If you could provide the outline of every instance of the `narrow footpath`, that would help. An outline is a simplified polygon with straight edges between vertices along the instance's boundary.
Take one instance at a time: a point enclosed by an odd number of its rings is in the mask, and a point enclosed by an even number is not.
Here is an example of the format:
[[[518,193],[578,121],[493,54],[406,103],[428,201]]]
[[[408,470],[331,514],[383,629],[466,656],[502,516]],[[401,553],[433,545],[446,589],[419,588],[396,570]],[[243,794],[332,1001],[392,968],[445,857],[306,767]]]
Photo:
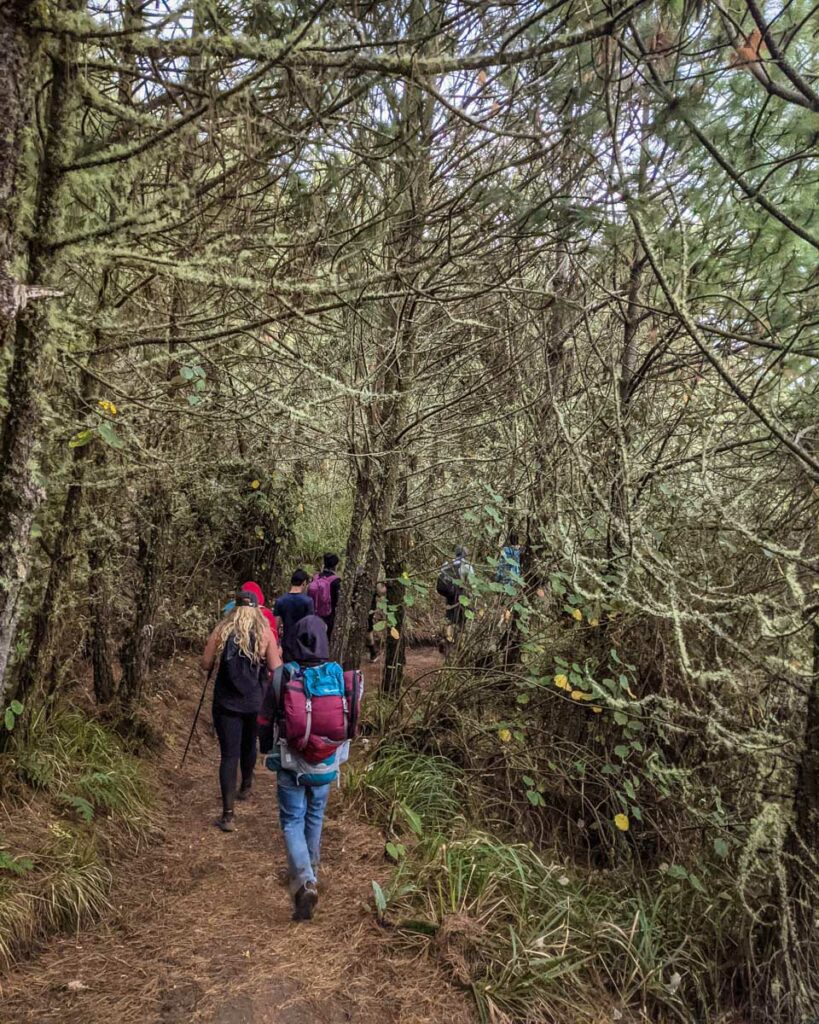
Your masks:
[[[54,939],[39,953],[0,978],[0,1023],[5,1024],[340,1024],[350,1021],[366,1024],[469,1024],[476,1019],[468,995],[453,988],[431,960],[401,952],[370,911],[373,878],[384,884],[391,870],[383,855],[384,839],[377,829],[344,815],[341,792],[333,792],[324,834],[319,906],[314,922],[294,924],[283,878],[285,859],[277,819],[274,777],[262,768],[257,774],[253,801],[237,808],[238,831],[226,836],[211,824],[218,810],[218,747],[210,729],[207,704],[183,773],[175,773],[199,693],[179,695],[179,679],[196,680],[195,659],[188,656],[171,661],[158,680],[172,733],[160,761],[163,840],[139,852],[116,873],[108,916],[91,929]],[[367,672],[369,693],[378,685],[379,665]],[[429,661],[431,651],[413,654],[418,663]]]

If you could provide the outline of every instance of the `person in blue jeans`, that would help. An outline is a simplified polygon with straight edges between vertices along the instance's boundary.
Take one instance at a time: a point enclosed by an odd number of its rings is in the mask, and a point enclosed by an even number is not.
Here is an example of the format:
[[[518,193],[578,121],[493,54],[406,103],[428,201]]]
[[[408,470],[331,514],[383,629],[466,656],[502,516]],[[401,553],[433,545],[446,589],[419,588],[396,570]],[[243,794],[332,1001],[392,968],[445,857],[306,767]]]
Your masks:
[[[305,785],[295,772],[280,767],[277,772],[277,789],[280,821],[287,854],[289,888],[294,901],[293,920],[310,920],[318,900],[317,873],[320,861],[320,847],[324,815],[333,783]],[[311,615],[299,621],[290,633],[292,658],[302,668],[320,665],[329,661],[329,645],[326,625],[319,616]],[[345,742],[336,750],[333,775],[347,755],[349,744]]]
[[[289,885],[294,901],[293,920],[310,920],[318,900],[317,883],[317,874],[320,861],[320,847],[324,816],[332,784],[316,786],[298,785],[294,773],[284,770],[277,772],[277,787],[280,822],[287,852]]]

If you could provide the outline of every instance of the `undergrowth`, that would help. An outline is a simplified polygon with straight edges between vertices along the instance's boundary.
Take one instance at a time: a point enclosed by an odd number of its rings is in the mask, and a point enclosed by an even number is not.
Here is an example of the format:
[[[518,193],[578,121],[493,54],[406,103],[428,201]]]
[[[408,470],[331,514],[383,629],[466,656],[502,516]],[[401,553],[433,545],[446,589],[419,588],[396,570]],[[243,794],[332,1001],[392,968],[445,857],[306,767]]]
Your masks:
[[[559,857],[470,824],[464,814],[465,779],[455,765],[444,758],[387,746],[363,769],[351,775],[347,784],[368,814],[387,824],[389,854],[399,864],[388,888],[375,887],[378,914],[409,943],[424,946],[447,966],[455,981],[473,991],[482,1022],[597,1021],[614,1011],[614,1019],[691,1020],[693,1015],[706,1020],[725,973],[724,961],[718,968],[709,954],[731,930],[734,909],[728,893],[716,886],[709,892],[692,887],[685,874],[664,868],[641,874],[628,869],[585,871]]]
[[[0,836],[0,963],[8,964],[50,932],[79,928],[95,919],[107,908],[111,877],[108,865],[116,856],[139,849],[156,829],[151,810],[151,790],[143,767],[126,750],[121,740],[101,724],[74,711],[63,711],[46,721],[43,715],[33,721],[25,737],[18,733],[0,760],[0,772],[6,816]]]

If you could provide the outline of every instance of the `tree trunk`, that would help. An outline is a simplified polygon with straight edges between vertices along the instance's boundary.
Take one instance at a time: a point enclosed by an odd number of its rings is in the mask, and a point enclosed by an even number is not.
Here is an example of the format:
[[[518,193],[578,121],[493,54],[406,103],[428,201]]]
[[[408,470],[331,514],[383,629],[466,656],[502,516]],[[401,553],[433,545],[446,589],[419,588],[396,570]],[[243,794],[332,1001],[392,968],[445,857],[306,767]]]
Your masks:
[[[168,529],[170,524],[170,509],[169,494],[164,483],[159,481],[148,496],[152,512],[140,533],[137,560],[139,572],[135,604],[136,609],[130,632],[123,649],[123,674],[120,693],[124,707],[137,708],[144,694],[145,683],[150,667],[150,657],[153,640],[154,618],[163,579],[167,550]]]
[[[400,578],[406,569],[405,556],[405,542],[403,531],[392,530],[388,533],[385,549],[385,568],[387,592],[386,597],[388,605],[394,611],[395,629],[398,634],[397,639],[388,628],[385,639],[385,661],[382,687],[384,692],[395,697],[399,696],[403,683],[406,641],[404,633],[404,625],[406,613],[405,601],[406,589]]]
[[[41,418],[39,404],[43,367],[49,349],[50,331],[44,306],[39,304],[23,311],[16,319],[14,359],[6,383],[7,412],[0,441],[0,604],[0,706],[4,701],[8,680],[9,660],[20,614],[22,591],[30,570],[31,528],[44,494],[37,482],[35,456],[39,439]],[[46,118],[46,140],[35,193],[33,228],[28,247],[27,280],[49,284],[54,271],[54,260],[47,241],[57,218],[57,197],[60,181],[59,169],[67,142],[65,114],[70,100],[74,44],[64,39],[51,63],[52,79]]]
[[[105,705],[111,702],[116,694],[116,681],[114,673],[114,646],[111,634],[109,612],[112,596],[104,574],[105,570],[104,564],[105,560],[98,546],[94,546],[89,549],[88,557],[89,565],[89,607],[91,618],[91,656],[94,694],[98,705]]]
[[[392,528],[387,533],[385,547],[384,565],[387,591],[387,603],[394,613],[396,636],[388,629],[385,638],[385,661],[382,687],[385,693],[395,696],[399,696],[403,683],[406,641],[404,631],[406,612],[406,588],[402,580],[406,567],[407,533],[406,529]],[[396,513],[399,518],[405,516],[408,498],[408,483],[406,475],[400,482]]]
[[[22,144],[23,131],[29,118],[32,90],[32,29],[28,22],[34,5],[30,0],[6,0],[0,7],[0,335],[8,322],[14,321],[18,306],[11,266],[16,250],[16,226],[18,202],[17,173]]]
[[[345,553],[344,570],[333,636],[333,657],[342,662],[352,622],[356,598],[356,584],[363,568],[359,564],[363,547],[371,488],[369,476],[365,461],[363,469],[360,461]]]

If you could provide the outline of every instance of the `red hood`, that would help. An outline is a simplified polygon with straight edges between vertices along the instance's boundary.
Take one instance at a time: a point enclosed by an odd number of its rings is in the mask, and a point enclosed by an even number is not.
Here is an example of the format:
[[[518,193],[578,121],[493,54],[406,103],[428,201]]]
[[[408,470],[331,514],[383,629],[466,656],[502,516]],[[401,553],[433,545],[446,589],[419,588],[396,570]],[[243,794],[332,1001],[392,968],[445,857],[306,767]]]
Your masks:
[[[257,597],[260,606],[265,605],[265,600],[264,595],[259,585],[254,582],[247,582],[242,584],[240,590],[246,591],[252,593]]]

